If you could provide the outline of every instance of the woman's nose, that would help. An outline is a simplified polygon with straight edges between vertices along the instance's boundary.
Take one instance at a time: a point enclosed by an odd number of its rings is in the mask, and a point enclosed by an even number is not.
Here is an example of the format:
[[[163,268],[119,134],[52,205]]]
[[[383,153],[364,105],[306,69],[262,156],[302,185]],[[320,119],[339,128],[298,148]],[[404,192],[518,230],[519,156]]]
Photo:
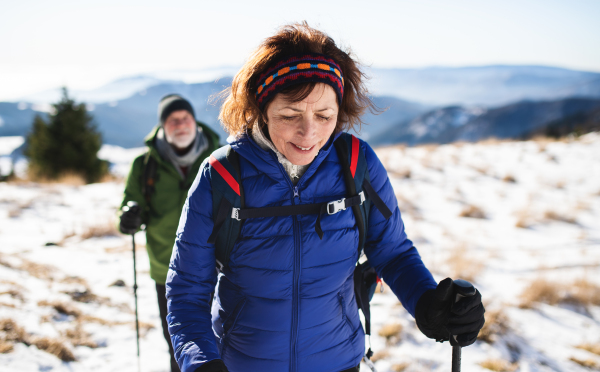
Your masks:
[[[299,130],[300,134],[305,137],[310,137],[314,135],[316,131],[317,127],[317,123],[313,116],[306,116],[302,118]]]

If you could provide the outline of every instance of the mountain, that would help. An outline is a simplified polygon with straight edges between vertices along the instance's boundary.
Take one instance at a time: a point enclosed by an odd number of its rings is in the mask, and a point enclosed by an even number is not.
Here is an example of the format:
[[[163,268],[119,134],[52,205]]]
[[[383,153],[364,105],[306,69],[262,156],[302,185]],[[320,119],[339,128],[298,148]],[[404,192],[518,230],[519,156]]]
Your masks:
[[[144,138],[157,123],[157,104],[164,95],[175,92],[180,94],[191,102],[194,108],[197,119],[207,124],[219,134],[224,143],[227,135],[218,123],[219,102],[213,97],[231,84],[231,78],[224,78],[216,82],[189,84],[179,82],[163,83],[148,87],[127,98],[108,103],[96,104],[88,104],[88,108],[94,117],[96,125],[103,136],[103,143],[129,148],[142,146]],[[364,125],[358,135],[366,139],[387,129],[389,125],[397,120],[409,120],[431,108],[431,107],[398,99],[393,97],[373,97],[374,103],[380,108],[386,110],[380,114],[367,113],[362,119],[369,125]],[[24,103],[0,103],[0,117],[6,124],[0,127],[0,136],[15,135],[26,135],[31,125],[35,113],[32,109],[19,110],[19,104],[22,109]]]
[[[372,69],[371,91],[376,95],[387,95],[438,106],[465,105],[476,105],[490,107],[500,106],[523,100],[556,100],[575,96],[600,98],[600,73],[577,71],[562,68],[538,66],[512,66],[501,65],[493,66],[450,68],[442,67],[415,69]]]
[[[448,143],[458,141],[475,141],[487,138],[524,138],[536,133],[546,133],[547,128],[558,125],[564,131],[572,122],[572,118],[581,118],[581,123],[586,123],[591,120],[590,115],[600,110],[600,99],[570,98],[553,101],[523,101],[491,109],[453,106],[432,110],[409,121],[399,123],[386,133],[374,137],[370,142],[375,145],[402,143],[413,145],[427,143]],[[593,124],[585,124],[587,128],[593,128]]]
[[[20,103],[0,102],[0,136],[23,136],[27,134],[33,122],[35,115],[41,115],[45,117],[46,113],[34,110],[31,106],[24,103]]]

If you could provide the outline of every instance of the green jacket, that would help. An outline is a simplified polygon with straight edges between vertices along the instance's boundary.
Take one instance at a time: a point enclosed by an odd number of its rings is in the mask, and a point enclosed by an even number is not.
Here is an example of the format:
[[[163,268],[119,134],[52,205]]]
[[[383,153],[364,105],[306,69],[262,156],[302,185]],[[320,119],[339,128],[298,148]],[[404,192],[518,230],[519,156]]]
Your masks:
[[[155,146],[155,138],[161,126],[156,126],[146,138],[145,142],[148,148],[148,152],[136,158],[133,163],[126,182],[122,207],[129,201],[134,201],[138,203],[143,212],[142,220],[146,227],[146,246],[150,262],[150,276],[159,284],[165,284],[171,255],[181,212],[191,186],[204,159],[219,147],[219,136],[205,124],[197,122],[207,137],[209,146],[198,158],[190,168],[184,181],[173,164],[160,156]],[[148,204],[141,188],[145,182],[144,171],[148,156],[153,157],[157,163],[154,191],[151,196]]]

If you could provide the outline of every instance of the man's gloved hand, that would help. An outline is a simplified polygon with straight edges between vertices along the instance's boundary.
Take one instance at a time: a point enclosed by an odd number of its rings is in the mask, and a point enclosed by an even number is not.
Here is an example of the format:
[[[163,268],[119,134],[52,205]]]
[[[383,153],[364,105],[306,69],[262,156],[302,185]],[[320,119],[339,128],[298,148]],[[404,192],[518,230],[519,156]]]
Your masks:
[[[135,234],[138,230],[142,223],[141,212],[140,208],[136,202],[130,201],[122,209],[122,213],[120,217],[120,223],[119,227],[121,232],[125,234]]]
[[[195,370],[195,372],[228,372],[228,370],[222,360],[218,359],[215,359],[204,364],[200,367]]]
[[[440,342],[450,340],[451,345],[467,346],[472,344],[476,341],[478,333],[485,323],[484,314],[485,310],[481,301],[481,295],[478,290],[473,296],[460,298],[458,302],[455,302],[456,296],[452,279],[446,278],[438,284],[437,288],[425,292],[417,302],[415,313],[415,318],[417,325],[423,334]],[[451,335],[457,335],[457,341]]]

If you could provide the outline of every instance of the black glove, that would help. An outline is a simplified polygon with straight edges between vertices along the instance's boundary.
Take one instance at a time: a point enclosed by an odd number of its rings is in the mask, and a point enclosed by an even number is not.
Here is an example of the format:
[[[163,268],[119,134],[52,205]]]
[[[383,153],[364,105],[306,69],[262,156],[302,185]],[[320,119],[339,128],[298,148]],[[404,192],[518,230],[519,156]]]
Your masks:
[[[440,342],[450,340],[451,345],[467,346],[474,343],[480,330],[485,322],[484,316],[485,310],[481,301],[481,295],[478,290],[473,296],[461,298],[455,303],[456,293],[452,279],[446,278],[438,284],[437,288],[425,292],[418,301],[415,310],[415,318],[417,325],[423,334]],[[455,342],[453,335],[458,336]]]
[[[215,359],[204,364],[200,367],[195,370],[195,372],[228,372],[228,370],[222,360],[218,359]]]
[[[130,201],[122,209],[122,213],[120,219],[120,223],[119,227],[121,232],[125,234],[135,234],[138,230],[142,223],[141,212],[140,208],[136,202]]]

